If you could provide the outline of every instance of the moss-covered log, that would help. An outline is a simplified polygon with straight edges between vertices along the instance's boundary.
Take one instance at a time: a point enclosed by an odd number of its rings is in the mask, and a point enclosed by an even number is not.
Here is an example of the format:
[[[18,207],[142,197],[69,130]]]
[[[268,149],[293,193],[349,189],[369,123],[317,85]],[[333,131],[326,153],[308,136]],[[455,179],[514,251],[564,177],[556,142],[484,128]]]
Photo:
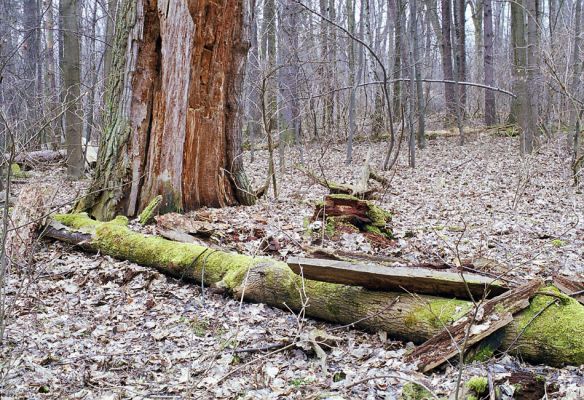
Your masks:
[[[359,287],[305,280],[291,271],[285,263],[263,258],[258,258],[212,250],[202,246],[177,242],[133,232],[127,226],[127,218],[119,217],[110,222],[96,222],[84,214],[56,215],[55,222],[47,230],[47,236],[82,244],[82,248],[155,268],[170,275],[224,288],[238,299],[243,294],[245,300],[265,303],[272,306],[300,310],[306,301],[306,315],[335,323],[350,324],[369,330],[383,330],[395,338],[421,343],[439,332],[443,327],[464,315],[473,306],[470,302],[424,295],[414,296],[388,292],[372,291]],[[557,366],[567,364],[584,364],[584,307],[573,299],[557,293],[556,297],[537,295],[529,307],[516,315],[514,321],[502,329],[504,350],[508,347],[527,361]],[[559,298],[563,299],[550,307],[548,303]]]

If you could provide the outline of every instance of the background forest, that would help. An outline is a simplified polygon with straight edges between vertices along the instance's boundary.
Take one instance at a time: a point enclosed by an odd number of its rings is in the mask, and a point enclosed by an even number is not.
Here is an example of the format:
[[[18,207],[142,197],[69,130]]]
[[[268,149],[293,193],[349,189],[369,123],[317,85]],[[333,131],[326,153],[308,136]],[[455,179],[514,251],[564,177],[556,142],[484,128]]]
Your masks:
[[[197,398],[584,399],[584,294],[584,183],[583,0],[8,0],[0,0],[0,115],[2,242],[0,260],[0,398]],[[463,286],[448,292],[442,282],[424,289],[424,278],[407,272],[403,286],[386,288],[349,271],[352,267],[342,263],[411,268],[435,275],[454,273]],[[320,277],[316,264],[339,261],[346,268]],[[475,292],[474,279],[490,279],[488,287]],[[460,337],[445,328],[461,323]],[[439,354],[450,345],[455,348],[447,358]]]

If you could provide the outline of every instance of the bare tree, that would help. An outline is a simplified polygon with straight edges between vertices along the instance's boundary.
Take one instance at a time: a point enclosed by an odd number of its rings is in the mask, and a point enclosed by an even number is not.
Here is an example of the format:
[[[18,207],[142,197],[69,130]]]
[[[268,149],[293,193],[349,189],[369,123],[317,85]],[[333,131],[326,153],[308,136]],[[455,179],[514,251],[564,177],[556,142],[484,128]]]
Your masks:
[[[78,1],[73,0],[60,0],[59,5],[59,22],[63,39],[63,47],[59,53],[63,84],[63,91],[62,100],[65,104],[66,109],[65,116],[65,136],[67,155],[67,173],[70,178],[77,179],[83,175],[84,169],[84,164],[82,146],[82,121],[80,115],[80,86],[81,82],[80,71],[80,51]]]
[[[493,33],[492,10],[491,0],[483,0],[484,22],[483,20],[484,36],[484,79],[485,85],[491,86],[495,86],[494,78],[493,51]],[[484,105],[485,111],[485,124],[489,126],[496,124],[496,117],[495,94],[491,91],[485,91],[485,101]]]

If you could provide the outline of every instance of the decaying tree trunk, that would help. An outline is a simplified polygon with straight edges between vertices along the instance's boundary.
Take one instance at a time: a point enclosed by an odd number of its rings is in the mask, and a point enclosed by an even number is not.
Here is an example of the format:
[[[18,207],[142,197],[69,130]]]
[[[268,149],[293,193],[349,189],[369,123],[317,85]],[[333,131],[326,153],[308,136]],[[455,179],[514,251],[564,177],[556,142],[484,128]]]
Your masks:
[[[132,232],[127,226],[128,219],[120,216],[110,222],[98,222],[89,218],[86,214],[57,215],[54,222],[46,230],[47,236],[81,245],[81,248],[158,269],[173,276],[193,280],[224,289],[238,299],[242,297],[248,301],[265,303],[272,306],[300,311],[306,303],[305,315],[336,323],[351,324],[364,329],[385,331],[392,337],[420,343],[432,337],[472,308],[472,302],[425,295],[413,295],[367,290],[360,287],[305,280],[295,273],[284,263],[264,258],[257,258],[211,250],[202,246],[176,242]],[[557,293],[561,301],[549,306],[549,295],[535,295],[529,307],[514,316],[514,320],[500,331],[503,336],[502,350],[509,349],[528,361],[553,365],[584,364],[584,307],[575,300]]]
[[[95,176],[88,195],[77,206],[77,210],[86,210],[94,217],[105,220],[111,219],[117,214],[136,215],[157,195],[164,196],[160,211],[191,210],[203,206],[222,206],[239,203],[249,204],[254,201],[243,168],[238,97],[242,81],[244,63],[249,45],[247,31],[251,2],[240,0],[226,0],[222,2],[207,0],[170,1],[120,0],[118,7],[118,18],[113,46],[111,71],[108,83],[105,116],[106,132],[102,137]]]

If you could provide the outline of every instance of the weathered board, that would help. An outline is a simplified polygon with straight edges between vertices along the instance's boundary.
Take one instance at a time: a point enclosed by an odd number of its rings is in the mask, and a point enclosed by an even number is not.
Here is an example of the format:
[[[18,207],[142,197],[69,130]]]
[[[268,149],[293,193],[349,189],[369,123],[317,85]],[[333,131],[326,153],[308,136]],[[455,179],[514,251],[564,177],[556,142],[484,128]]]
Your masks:
[[[572,279],[559,275],[555,275],[553,278],[554,285],[564,293],[574,298],[582,304],[584,304],[584,282]]]
[[[297,274],[313,280],[359,286],[374,290],[395,291],[403,291],[415,293],[448,296],[460,298],[469,298],[469,290],[475,300],[480,300],[486,292],[488,297],[497,296],[510,288],[503,282],[482,275],[467,273],[461,274],[457,272],[436,270],[437,269],[396,266],[388,266],[371,263],[354,263],[334,260],[291,257],[286,261],[290,268]]]

